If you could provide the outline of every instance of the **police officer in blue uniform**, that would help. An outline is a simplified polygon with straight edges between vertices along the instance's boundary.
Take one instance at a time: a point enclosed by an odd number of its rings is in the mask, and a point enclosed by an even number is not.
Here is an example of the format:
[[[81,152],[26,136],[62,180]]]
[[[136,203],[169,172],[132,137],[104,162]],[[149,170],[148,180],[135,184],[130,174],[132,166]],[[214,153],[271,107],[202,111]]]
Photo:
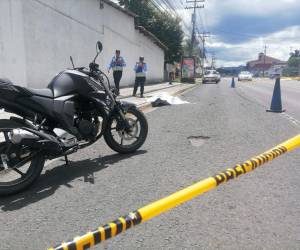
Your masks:
[[[110,64],[108,68],[108,72],[111,70],[109,69],[113,69],[113,76],[115,85],[117,92],[116,94],[119,95],[119,87],[120,81],[122,77],[123,69],[126,65],[124,58],[121,56],[120,55],[120,50],[116,50],[116,54],[112,59]]]
[[[136,91],[137,93],[138,86],[140,86],[140,97],[143,98],[144,90],[144,86],[146,79],[147,65],[144,61],[144,57],[141,56],[139,59],[139,62],[137,62],[134,68],[134,70],[136,75],[134,88],[133,92],[133,96],[136,96]]]

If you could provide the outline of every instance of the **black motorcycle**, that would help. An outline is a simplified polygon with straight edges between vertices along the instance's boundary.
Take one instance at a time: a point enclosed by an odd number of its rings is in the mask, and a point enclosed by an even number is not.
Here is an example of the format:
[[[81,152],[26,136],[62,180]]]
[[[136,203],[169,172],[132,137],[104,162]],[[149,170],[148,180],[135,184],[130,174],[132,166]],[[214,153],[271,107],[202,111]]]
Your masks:
[[[88,70],[84,67],[74,67],[72,56],[70,59],[74,68],[65,70],[55,76],[46,89],[32,89],[14,85],[8,79],[0,79],[0,107],[6,111],[17,115],[20,117],[10,117],[10,119],[0,119],[0,195],[6,195],[18,192],[32,184],[39,176],[47,159],[52,159],[64,156],[67,163],[67,155],[75,152],[94,143],[103,136],[108,146],[115,151],[124,154],[132,153],[141,147],[146,139],[148,131],[147,120],[141,111],[133,104],[117,100],[114,88],[110,86],[108,77],[99,69],[99,65],[95,61],[102,49],[102,42],[97,42],[97,53],[94,59],[90,64]]]

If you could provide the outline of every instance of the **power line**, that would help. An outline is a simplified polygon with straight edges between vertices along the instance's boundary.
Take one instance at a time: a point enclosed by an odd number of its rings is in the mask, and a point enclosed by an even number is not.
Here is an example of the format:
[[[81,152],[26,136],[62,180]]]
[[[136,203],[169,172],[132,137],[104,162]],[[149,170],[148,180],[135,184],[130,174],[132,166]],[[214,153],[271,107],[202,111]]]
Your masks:
[[[166,13],[170,15],[174,15],[173,14],[169,12],[168,8],[165,7],[167,6],[163,6],[160,1],[154,0],[152,0],[150,1],[155,8],[160,12],[165,15]]]
[[[202,60],[202,74],[204,74],[204,62],[206,59],[206,63],[207,61],[205,45],[206,38],[210,37],[210,32],[198,32],[198,36],[199,35],[202,42],[202,54],[201,52]]]
[[[163,2],[165,2],[167,6],[169,6],[173,11],[176,15],[177,17],[177,11],[176,10],[170,2],[169,0],[163,0]]]
[[[162,5],[163,3],[164,7],[170,10],[171,10],[173,16],[174,16],[181,19],[183,25],[187,32],[188,30],[189,32],[190,28],[189,25],[186,23],[184,19],[180,18],[180,16],[177,9],[180,9],[177,4],[179,4],[179,3],[175,1],[165,0],[156,0],[156,3],[163,8]],[[187,33],[185,31],[183,32]],[[151,0],[153,1],[155,0]]]
[[[186,0],[186,3],[189,4],[194,4],[191,6],[186,6],[185,9],[193,9],[192,20],[192,28],[191,43],[190,50],[190,54],[191,56],[193,51],[195,39],[195,35],[196,17],[196,9],[203,8],[204,8],[204,5],[199,5],[197,4],[206,1],[204,0]]]
[[[183,18],[182,21],[184,25],[188,32],[191,27],[189,27],[189,26],[185,21]],[[185,10],[184,5],[182,1],[183,0],[180,0],[181,8],[183,10],[188,14],[186,8]]]
[[[162,1],[171,9],[173,9],[171,10],[175,13],[176,17],[180,18],[180,15],[177,10],[180,9],[179,5],[176,5],[179,3],[176,1],[171,2],[170,0],[160,0]],[[187,26],[188,26],[184,20],[182,18],[182,20],[186,27]]]

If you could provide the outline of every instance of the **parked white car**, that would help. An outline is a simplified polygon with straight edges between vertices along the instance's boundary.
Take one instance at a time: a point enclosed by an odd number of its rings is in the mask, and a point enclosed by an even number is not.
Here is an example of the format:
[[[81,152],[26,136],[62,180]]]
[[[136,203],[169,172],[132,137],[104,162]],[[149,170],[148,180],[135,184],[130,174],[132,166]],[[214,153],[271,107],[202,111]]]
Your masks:
[[[216,83],[220,82],[221,78],[220,73],[215,70],[206,70],[203,77],[203,83],[211,82],[215,82]]]
[[[238,76],[238,81],[249,80],[247,81],[252,81],[252,77],[253,77],[251,73],[247,71],[242,71]]]

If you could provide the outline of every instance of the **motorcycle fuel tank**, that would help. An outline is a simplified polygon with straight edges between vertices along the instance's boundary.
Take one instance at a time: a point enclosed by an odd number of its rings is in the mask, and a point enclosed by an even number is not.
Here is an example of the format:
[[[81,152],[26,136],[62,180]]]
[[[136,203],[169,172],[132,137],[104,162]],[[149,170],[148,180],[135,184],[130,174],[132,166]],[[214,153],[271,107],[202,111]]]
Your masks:
[[[48,86],[53,92],[55,98],[68,95],[77,94],[86,94],[93,90],[91,88],[89,85],[86,80],[88,76],[82,73],[75,70],[65,70],[57,75],[50,83]]]

